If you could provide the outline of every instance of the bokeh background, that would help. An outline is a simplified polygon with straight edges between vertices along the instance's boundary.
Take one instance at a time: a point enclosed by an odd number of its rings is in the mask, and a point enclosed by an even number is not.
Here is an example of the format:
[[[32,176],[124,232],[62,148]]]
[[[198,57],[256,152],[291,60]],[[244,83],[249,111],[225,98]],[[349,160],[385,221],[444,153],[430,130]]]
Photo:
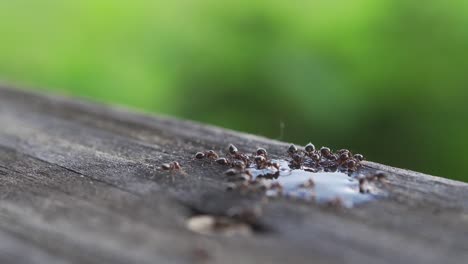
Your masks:
[[[363,153],[370,160],[451,178],[468,181],[468,108],[468,1],[372,0],[260,1],[249,0],[223,1],[106,1],[0,0],[0,81],[12,84],[57,92],[213,124],[299,144],[311,141],[318,146],[325,145],[335,148],[348,148]]]

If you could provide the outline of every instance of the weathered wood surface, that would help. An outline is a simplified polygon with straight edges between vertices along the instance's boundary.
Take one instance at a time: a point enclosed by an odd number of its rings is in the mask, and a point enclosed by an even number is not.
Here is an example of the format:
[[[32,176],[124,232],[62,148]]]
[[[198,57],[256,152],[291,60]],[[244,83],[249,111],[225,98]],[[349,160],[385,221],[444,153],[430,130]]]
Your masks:
[[[377,169],[389,172],[389,194],[387,198],[350,209],[335,209],[317,205],[279,199],[267,202],[257,197],[225,192],[224,168],[193,161],[192,157],[197,150],[212,149],[223,151],[230,142],[245,151],[252,151],[258,146],[264,146],[275,155],[282,155],[287,145],[281,142],[186,121],[133,113],[125,110],[57,97],[4,88],[0,89],[0,263],[278,263],[468,263],[468,188],[467,184],[368,162],[364,165],[371,170]],[[202,236],[186,229],[185,220],[195,213],[225,215],[234,207],[262,207],[262,214],[256,221],[258,230],[250,236]],[[175,160],[182,162],[186,175],[155,170],[161,163]]]

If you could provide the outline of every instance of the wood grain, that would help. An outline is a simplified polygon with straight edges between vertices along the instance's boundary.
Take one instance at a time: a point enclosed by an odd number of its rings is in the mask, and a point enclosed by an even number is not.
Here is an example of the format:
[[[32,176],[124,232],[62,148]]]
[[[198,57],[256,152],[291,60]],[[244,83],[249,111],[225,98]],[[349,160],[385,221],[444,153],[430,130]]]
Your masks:
[[[278,199],[266,201],[262,195],[245,195],[235,192],[226,192],[226,182],[222,167],[193,160],[193,154],[200,150],[209,149],[225,152],[229,143],[233,143],[247,153],[262,145],[274,156],[284,155],[286,143],[193,122],[133,112],[125,109],[90,103],[79,100],[2,87],[0,87],[0,263],[300,263],[468,263],[468,184],[365,161],[365,171],[382,170],[388,172],[388,197],[353,208],[332,208],[309,203]],[[238,208],[262,210],[249,225],[254,229],[251,236],[200,235],[187,229],[186,222],[191,216],[201,214],[230,217],[230,212]],[[157,169],[163,162],[178,161],[182,164],[185,174],[161,171]]]

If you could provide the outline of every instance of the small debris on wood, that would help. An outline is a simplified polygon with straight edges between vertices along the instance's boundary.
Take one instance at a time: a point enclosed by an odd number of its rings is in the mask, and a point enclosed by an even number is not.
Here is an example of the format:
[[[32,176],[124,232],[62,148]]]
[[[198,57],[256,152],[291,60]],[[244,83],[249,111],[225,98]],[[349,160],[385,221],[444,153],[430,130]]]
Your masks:
[[[190,230],[197,233],[205,235],[212,235],[235,236],[247,236],[252,234],[252,228],[248,224],[226,217],[221,216],[203,215],[198,215],[192,217],[188,219],[186,223],[186,227]]]

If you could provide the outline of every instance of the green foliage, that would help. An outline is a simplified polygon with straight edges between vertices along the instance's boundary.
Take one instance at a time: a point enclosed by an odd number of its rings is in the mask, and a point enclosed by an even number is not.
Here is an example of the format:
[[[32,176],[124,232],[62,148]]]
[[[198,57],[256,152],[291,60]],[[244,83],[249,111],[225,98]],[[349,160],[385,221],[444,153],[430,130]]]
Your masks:
[[[364,0],[332,1],[328,0],[310,1],[95,1],[15,0],[0,2],[0,78],[4,81],[49,89],[102,101],[123,104],[147,110],[201,121],[275,138],[280,138],[280,123],[285,125],[283,140],[304,144],[310,141],[320,145],[358,150],[372,160],[434,174],[468,181],[467,170],[462,165],[468,162],[468,157],[461,150],[468,148],[468,107],[465,101],[468,97],[468,56],[466,52],[468,45],[468,7],[466,1]]]

